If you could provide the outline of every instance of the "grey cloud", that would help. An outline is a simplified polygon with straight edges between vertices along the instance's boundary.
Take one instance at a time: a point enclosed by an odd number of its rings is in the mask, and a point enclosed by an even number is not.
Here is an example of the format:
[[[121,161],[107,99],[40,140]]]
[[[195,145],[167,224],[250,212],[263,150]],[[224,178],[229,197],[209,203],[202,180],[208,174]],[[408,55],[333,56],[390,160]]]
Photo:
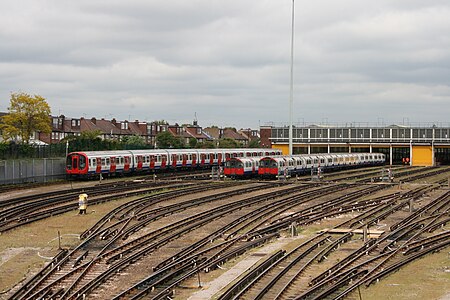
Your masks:
[[[291,11],[291,1],[252,0],[240,1],[156,1],[97,1],[55,1],[8,0],[0,2],[0,96],[6,100],[11,92],[19,90],[42,95],[47,98],[54,112],[72,116],[90,116],[142,119],[190,120],[197,113],[200,123],[234,124],[245,127],[272,122],[287,121],[288,117]],[[450,64],[449,50],[450,2],[441,0],[386,0],[374,1],[344,0],[339,2],[319,0],[315,1],[296,1],[294,91],[295,119],[313,121],[327,119],[331,122],[386,119],[394,122],[406,117],[413,121],[443,121],[448,119],[450,94],[448,83]]]

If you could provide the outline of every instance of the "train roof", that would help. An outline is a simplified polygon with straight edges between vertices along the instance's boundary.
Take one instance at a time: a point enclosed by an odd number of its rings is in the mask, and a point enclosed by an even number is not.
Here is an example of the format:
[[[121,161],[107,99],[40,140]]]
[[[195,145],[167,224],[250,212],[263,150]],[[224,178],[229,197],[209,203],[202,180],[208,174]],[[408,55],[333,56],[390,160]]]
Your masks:
[[[108,156],[127,155],[132,154],[132,152],[128,150],[111,150],[109,151],[77,151],[71,152],[68,154],[69,156],[75,154],[84,154],[87,156]]]
[[[243,161],[258,161],[262,158],[260,157],[232,157],[234,158],[230,158],[230,160]]]

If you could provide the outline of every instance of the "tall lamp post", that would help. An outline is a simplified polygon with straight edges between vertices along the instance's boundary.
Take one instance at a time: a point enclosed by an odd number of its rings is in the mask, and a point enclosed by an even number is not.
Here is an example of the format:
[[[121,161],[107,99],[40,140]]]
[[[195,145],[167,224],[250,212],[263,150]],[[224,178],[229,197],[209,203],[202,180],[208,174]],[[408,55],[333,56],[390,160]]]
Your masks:
[[[291,40],[291,58],[290,79],[290,89],[289,108],[289,155],[293,155],[293,70],[294,48],[294,0],[292,0],[292,19]]]

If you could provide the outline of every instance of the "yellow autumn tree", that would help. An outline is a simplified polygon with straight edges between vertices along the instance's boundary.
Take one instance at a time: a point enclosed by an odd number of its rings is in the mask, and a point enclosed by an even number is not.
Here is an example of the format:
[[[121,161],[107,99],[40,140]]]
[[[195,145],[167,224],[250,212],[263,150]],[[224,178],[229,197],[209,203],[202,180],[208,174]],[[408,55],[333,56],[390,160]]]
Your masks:
[[[50,107],[46,101],[46,99],[39,95],[32,96],[22,92],[11,94],[10,105],[8,108],[8,114],[2,117],[0,124],[0,129],[5,140],[10,140],[15,139],[20,141],[20,142],[28,144],[34,132],[51,133],[51,127],[49,118],[51,111]]]

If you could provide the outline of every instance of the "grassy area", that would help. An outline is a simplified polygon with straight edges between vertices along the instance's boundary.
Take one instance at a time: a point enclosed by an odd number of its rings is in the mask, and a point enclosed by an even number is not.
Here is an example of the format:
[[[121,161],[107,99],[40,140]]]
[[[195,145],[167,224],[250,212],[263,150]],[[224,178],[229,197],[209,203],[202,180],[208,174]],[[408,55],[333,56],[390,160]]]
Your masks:
[[[403,300],[418,299],[437,300],[450,293],[450,246],[439,252],[426,256],[419,260],[404,267],[399,271],[366,288],[360,288],[361,294],[363,300],[377,300],[381,299],[386,300]],[[352,299],[359,299],[359,295],[357,291]]]
[[[41,268],[59,251],[58,246],[58,230],[61,234],[61,248],[72,248],[80,243],[79,235],[98,221],[103,216],[114,208],[136,198],[129,198],[87,207],[88,215],[79,215],[77,210],[23,226],[19,228],[6,232],[0,235],[0,293],[8,290],[26,277],[36,272]]]

